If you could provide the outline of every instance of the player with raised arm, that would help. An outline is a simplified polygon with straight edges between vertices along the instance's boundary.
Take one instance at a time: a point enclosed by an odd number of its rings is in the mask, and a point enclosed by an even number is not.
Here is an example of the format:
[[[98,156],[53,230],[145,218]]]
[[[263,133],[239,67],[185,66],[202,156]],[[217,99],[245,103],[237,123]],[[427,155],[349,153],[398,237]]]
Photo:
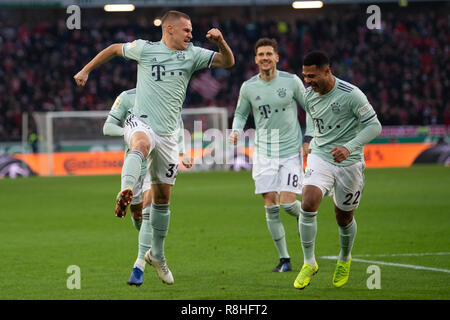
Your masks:
[[[359,205],[364,186],[364,158],[363,147],[381,133],[381,125],[373,108],[362,91],[355,86],[336,77],[331,73],[329,59],[325,53],[318,51],[313,51],[305,56],[303,63],[302,72],[305,83],[311,85],[305,92],[303,106],[313,122],[313,134],[308,126],[307,134],[313,137],[309,146],[310,150],[307,160],[307,166],[303,183],[301,213],[299,221],[302,248],[304,256],[304,263],[294,283],[294,288],[303,289],[310,283],[311,277],[319,270],[314,253],[317,228],[317,211],[324,195],[329,194],[333,188],[334,209],[339,231],[340,251],[332,281],[334,287],[340,287],[348,281],[351,261],[351,252],[358,227],[354,218],[354,211]]]
[[[195,71],[210,67],[230,67],[234,65],[234,56],[219,30],[214,28],[207,32],[206,37],[220,48],[217,52],[194,46],[191,42],[192,36],[192,24],[189,16],[179,11],[168,11],[162,18],[162,37],[160,41],[152,42],[139,39],[132,42],[114,44],[103,50],[86,65],[74,78],[78,85],[84,85],[91,71],[116,56],[137,61],[138,69],[135,106],[132,114],[125,121],[124,137],[131,149],[126,158],[122,170],[122,187],[117,197],[117,206],[119,213],[126,211],[132,197],[132,190],[138,179],[142,162],[147,158],[151,159],[149,166],[152,185],[152,200],[150,220],[153,230],[151,250],[147,251],[145,258],[150,265],[154,266],[160,279],[167,284],[174,284],[173,276],[168,267],[164,252],[164,243],[169,227],[170,212],[169,208],[171,189],[175,182],[177,169],[177,138],[179,119],[189,80]]]
[[[279,254],[279,264],[271,271],[276,272],[284,272],[292,270],[285,237],[285,230],[280,217],[280,206],[288,213],[299,219],[301,202],[297,200],[297,195],[301,193],[301,187],[303,174],[301,149],[302,141],[302,134],[297,115],[297,102],[301,102],[305,89],[302,82],[298,76],[287,72],[277,70],[276,66],[279,59],[277,43],[275,39],[263,38],[257,41],[255,45],[255,62],[259,69],[259,73],[242,84],[232,126],[232,132],[229,136],[230,143],[236,145],[239,133],[244,127],[250,111],[253,111],[256,126],[255,149],[253,160],[252,174],[255,184],[255,194],[262,194],[264,204],[266,220],[268,228]]]
[[[132,223],[139,232],[139,245],[138,256],[127,284],[139,286],[143,283],[143,274],[145,267],[145,254],[151,247],[152,229],[149,220],[152,199],[151,190],[150,176],[147,170],[147,160],[142,163],[140,176],[133,189],[133,195],[130,207]],[[135,102],[136,90],[135,88],[123,92],[117,97],[105,122],[103,128],[104,135],[113,136],[123,136],[124,132],[123,127],[125,119],[131,114]],[[187,169],[191,168],[193,162],[191,157],[185,154],[184,137],[184,126],[180,115],[180,125],[178,143],[179,155],[183,164]],[[125,152],[125,157],[129,150],[128,146]],[[142,226],[142,219],[144,222]]]

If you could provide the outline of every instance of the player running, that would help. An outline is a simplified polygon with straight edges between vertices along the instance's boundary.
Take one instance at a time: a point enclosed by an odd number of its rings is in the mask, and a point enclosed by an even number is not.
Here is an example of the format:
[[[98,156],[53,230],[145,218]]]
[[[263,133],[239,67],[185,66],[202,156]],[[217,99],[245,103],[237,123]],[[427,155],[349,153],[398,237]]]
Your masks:
[[[160,279],[167,284],[174,284],[173,276],[168,267],[164,252],[164,242],[168,233],[170,214],[169,208],[171,189],[175,182],[177,170],[177,135],[179,127],[179,117],[189,81],[193,73],[198,70],[211,67],[230,67],[234,65],[234,56],[219,30],[215,28],[208,31],[206,38],[215,43],[219,48],[217,52],[194,46],[191,42],[192,36],[192,24],[189,16],[179,11],[169,11],[162,18],[162,37],[160,41],[152,42],[139,39],[132,42],[114,44],[103,50],[82,69],[74,78],[78,85],[84,85],[91,71],[116,56],[137,61],[138,69],[135,106],[132,114],[125,121],[124,137],[131,150],[126,157],[122,170],[122,188],[117,197],[119,212],[125,212],[132,198],[132,190],[138,179],[142,163],[148,157],[150,162],[149,167],[153,196],[150,215],[150,220],[153,230],[151,250],[147,251],[145,258],[150,265],[154,266]]]
[[[351,261],[351,252],[357,231],[357,225],[353,215],[360,202],[364,186],[364,160],[363,147],[381,133],[381,125],[373,108],[362,91],[355,86],[336,77],[331,73],[329,59],[326,54],[315,50],[304,57],[302,72],[305,82],[310,86],[306,91],[302,105],[310,116],[314,125],[307,128],[307,135],[313,136],[310,146],[310,153],[307,159],[307,166],[303,183],[301,213],[299,221],[302,248],[304,256],[304,263],[294,283],[294,288],[303,289],[310,283],[311,278],[318,270],[318,265],[315,259],[314,249],[317,230],[317,211],[323,197],[334,188],[333,201],[339,231],[340,251],[332,281],[334,287],[340,287],[348,281]],[[313,128],[313,134],[309,132]]]
[[[232,126],[232,132],[229,136],[230,143],[236,145],[239,133],[244,127],[249,114],[252,109],[256,127],[255,149],[253,160],[252,174],[255,184],[255,194],[262,194],[268,228],[278,252],[280,260],[272,272],[284,272],[292,270],[285,237],[285,230],[280,217],[280,204],[284,211],[299,219],[301,202],[297,200],[297,195],[301,193],[301,186],[303,177],[301,147],[302,143],[302,134],[297,115],[297,102],[301,102],[305,89],[299,77],[293,74],[277,70],[276,66],[279,59],[277,43],[275,39],[263,38],[257,41],[255,45],[255,62],[258,66],[260,72],[242,84]]]

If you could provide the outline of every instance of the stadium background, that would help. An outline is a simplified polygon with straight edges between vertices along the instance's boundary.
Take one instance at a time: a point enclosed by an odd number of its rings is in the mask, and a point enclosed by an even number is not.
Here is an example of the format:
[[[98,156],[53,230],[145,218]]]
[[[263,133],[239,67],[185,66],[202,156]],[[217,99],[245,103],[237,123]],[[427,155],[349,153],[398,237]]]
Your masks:
[[[263,5],[237,5],[232,1],[194,1],[192,6],[178,7],[193,16],[193,42],[198,45],[213,48],[204,36],[211,26],[219,26],[235,54],[237,63],[230,70],[216,69],[196,73],[189,86],[184,107],[191,108],[214,106],[227,108],[229,128],[241,83],[257,72],[253,59],[253,43],[262,36],[277,38],[280,45],[280,69],[300,75],[302,56],[310,49],[320,49],[329,53],[332,63],[332,70],[335,75],[360,87],[373,105],[383,126],[383,133],[371,143],[403,143],[394,147],[379,146],[366,148],[367,167],[389,167],[408,166],[415,162],[448,162],[448,142],[450,119],[450,69],[448,47],[449,39],[448,2],[396,2],[377,3],[381,9],[381,30],[369,30],[366,25],[368,1],[341,1],[347,4],[326,3],[322,9],[294,10],[287,1],[262,1]],[[108,13],[103,10],[103,1],[55,2],[47,1],[34,1],[34,6],[29,6],[30,1],[2,1],[0,39],[2,68],[0,74],[0,154],[39,152],[40,137],[32,116],[33,112],[58,111],[108,110],[119,93],[135,86],[137,65],[124,63],[117,58],[91,74],[87,88],[74,87],[73,75],[100,50],[112,43],[131,41],[138,38],[160,39],[160,28],[153,25],[153,20],[161,15],[169,7],[147,6],[158,1],[136,1],[137,11],[122,13]],[[67,30],[66,21],[69,16],[65,8],[72,3],[79,4],[82,10],[80,30]],[[15,156],[27,162],[39,173],[46,174],[38,157]],[[93,151],[88,145],[81,149],[61,142],[54,151]],[[31,115],[25,132],[22,126],[23,115]],[[299,107],[299,121],[304,128],[304,111]],[[246,128],[254,127],[251,115]],[[442,142],[437,149],[430,150],[437,142]],[[92,173],[102,173],[103,168],[98,168]],[[113,155],[114,159],[119,160],[121,155]],[[217,3],[232,4],[224,6]]]
[[[446,1],[383,1],[375,2],[381,9],[382,30],[369,30],[366,26],[368,1],[325,1],[322,9],[293,10],[289,1],[165,1],[136,1],[136,11],[126,13],[108,13],[103,10],[104,1],[0,1],[0,157],[0,178],[28,175],[23,160],[32,167],[32,157],[40,154],[36,125],[30,116],[27,136],[23,137],[23,115],[35,112],[108,110],[119,93],[136,85],[136,65],[122,62],[118,57],[91,73],[86,87],[76,87],[72,76],[99,51],[112,43],[131,41],[138,38],[160,40],[160,28],[153,26],[153,20],[169,9],[180,9],[192,17],[194,44],[215,49],[204,37],[210,27],[219,27],[236,56],[236,66],[227,70],[217,69],[198,72],[193,77],[186,96],[185,109],[215,106],[227,108],[230,126],[241,83],[257,72],[253,62],[253,43],[259,38],[265,36],[277,39],[280,47],[279,69],[301,75],[302,56],[309,50],[322,49],[330,55],[333,74],[360,87],[374,107],[383,126],[383,133],[366,147],[365,157],[369,167],[411,167],[402,170],[368,171],[368,183],[376,181],[376,196],[383,200],[399,190],[395,186],[401,178],[405,187],[423,183],[423,190],[403,190],[406,203],[394,203],[393,208],[405,208],[398,220],[407,219],[409,213],[420,206],[416,203],[410,208],[412,199],[430,196],[436,202],[421,204],[425,210],[430,210],[429,231],[437,237],[424,244],[422,251],[448,251],[449,174],[447,166],[450,160],[450,3]],[[38,180],[31,178],[26,182],[3,179],[1,189],[15,193],[13,199],[20,203],[25,196],[31,204],[47,194],[35,191],[49,182],[51,192],[64,188],[65,184],[89,184],[96,180],[76,180],[84,177],[69,177],[55,187],[52,180]],[[426,295],[407,290],[391,295],[374,295],[378,299],[448,299],[450,295],[448,275],[443,273],[444,280]],[[61,295],[15,291],[6,281],[1,299],[74,298],[65,292]],[[66,7],[71,4],[81,5],[81,30],[68,30]],[[183,183],[208,183],[207,176],[191,174],[181,178],[178,198],[182,198]],[[88,145],[85,150],[67,147],[55,150],[62,156],[81,152],[83,160],[92,151]],[[375,214],[384,209],[387,217],[393,213],[388,210],[389,201],[383,204],[370,202],[373,207],[363,209]],[[247,186],[244,193],[250,197],[253,191],[251,178],[246,174],[242,180],[233,174],[231,178]],[[97,180],[105,189],[118,184],[118,174]],[[11,219],[5,213],[18,211],[9,204],[1,212],[2,225],[7,229]],[[259,295],[225,294],[211,297],[244,299],[265,298]],[[426,224],[418,218],[414,218],[417,225],[403,230],[406,240],[409,230],[420,230]],[[76,204],[69,206],[61,194],[60,205],[67,212],[78,211]],[[177,299],[209,299],[204,295],[175,295]],[[94,294],[74,296],[79,299],[115,298]],[[398,244],[391,252],[406,251],[391,233],[387,238]],[[268,299],[296,299],[282,292],[278,295],[267,295]],[[98,206],[108,207],[108,199],[90,203],[99,211]],[[432,260],[442,268],[449,268],[445,252],[443,261]],[[431,170],[412,165],[418,163],[435,163]],[[209,172],[211,179],[229,179],[219,173]],[[305,112],[299,107],[299,120],[303,127]],[[89,174],[112,173],[99,167]],[[410,245],[408,253],[423,247]],[[341,297],[325,294],[323,298],[336,299]],[[247,128],[255,126],[250,116]],[[267,235],[261,226],[262,238],[267,240]],[[229,193],[236,189],[231,180]],[[39,206],[39,214],[48,210]],[[432,212],[440,212],[439,218],[433,216]],[[127,293],[117,298],[133,297]],[[348,299],[359,298],[348,293]],[[154,295],[152,299],[169,297]],[[16,251],[22,250],[19,240]],[[17,213],[26,214],[22,207]],[[90,225],[90,229],[104,226]],[[1,252],[12,252],[10,247]],[[307,297],[319,298],[320,294]],[[254,199],[256,208],[260,203]],[[432,242],[436,247],[427,247]],[[44,241],[54,242],[53,238]]]

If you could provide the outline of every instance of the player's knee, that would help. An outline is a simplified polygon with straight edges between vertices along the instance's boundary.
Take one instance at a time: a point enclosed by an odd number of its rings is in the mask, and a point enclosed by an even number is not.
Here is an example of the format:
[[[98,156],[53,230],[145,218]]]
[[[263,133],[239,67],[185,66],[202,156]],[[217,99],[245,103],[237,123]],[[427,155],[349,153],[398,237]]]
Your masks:
[[[303,195],[302,198],[301,204],[301,208],[303,211],[310,212],[316,212],[318,209],[320,203],[320,199],[318,199],[315,197],[310,197]]]
[[[342,227],[344,227],[350,224],[353,219],[353,210],[351,211],[345,211],[338,209],[340,208],[335,207],[336,219],[338,225]]]
[[[150,149],[150,142],[148,138],[145,134],[141,132],[136,132],[131,139],[130,146],[132,150],[139,150],[146,157]]]
[[[137,150],[139,150],[145,157],[148,153],[150,148],[150,145],[148,141],[141,139],[139,140],[137,140],[132,147],[132,149]]]
[[[292,192],[281,192],[280,195],[280,203],[282,206],[287,205],[289,205],[293,203],[297,200],[297,194]]]
[[[264,201],[264,205],[267,206],[273,206],[278,205],[277,193],[275,192],[270,192],[266,193],[263,193],[262,196]]]
[[[305,202],[303,199],[302,201],[302,210],[308,212],[316,212],[319,206],[311,202]]]
[[[131,205],[130,208],[131,213],[134,220],[138,221],[142,220],[142,204],[138,204],[140,205]]]
[[[151,190],[148,190],[144,192],[143,199],[143,205],[144,207],[149,206],[151,205],[152,201],[152,199]]]
[[[317,211],[323,195],[321,189],[315,186],[308,186],[310,185],[303,187],[302,194],[302,198],[301,202],[302,206],[301,206],[303,211],[310,212],[315,212]]]
[[[170,200],[170,196],[168,196],[161,194],[159,194],[154,196],[152,202],[156,204],[169,204]]]

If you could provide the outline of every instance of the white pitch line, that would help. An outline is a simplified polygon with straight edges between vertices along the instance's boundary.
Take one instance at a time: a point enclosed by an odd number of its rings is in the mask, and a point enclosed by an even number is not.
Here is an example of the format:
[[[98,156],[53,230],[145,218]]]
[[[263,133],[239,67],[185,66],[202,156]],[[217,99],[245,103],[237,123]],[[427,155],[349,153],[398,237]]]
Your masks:
[[[438,252],[434,253],[413,253],[393,254],[363,254],[355,255],[355,257],[386,257],[405,256],[424,256],[443,255],[450,255],[450,252]]]
[[[450,273],[450,270],[446,269],[434,268],[415,265],[403,264],[380,261],[372,260],[367,260],[355,258],[352,257],[352,261],[367,263],[383,265],[399,267],[408,268],[419,270],[437,271],[438,272]],[[339,257],[335,256],[323,256],[319,258],[333,260],[335,260]]]

